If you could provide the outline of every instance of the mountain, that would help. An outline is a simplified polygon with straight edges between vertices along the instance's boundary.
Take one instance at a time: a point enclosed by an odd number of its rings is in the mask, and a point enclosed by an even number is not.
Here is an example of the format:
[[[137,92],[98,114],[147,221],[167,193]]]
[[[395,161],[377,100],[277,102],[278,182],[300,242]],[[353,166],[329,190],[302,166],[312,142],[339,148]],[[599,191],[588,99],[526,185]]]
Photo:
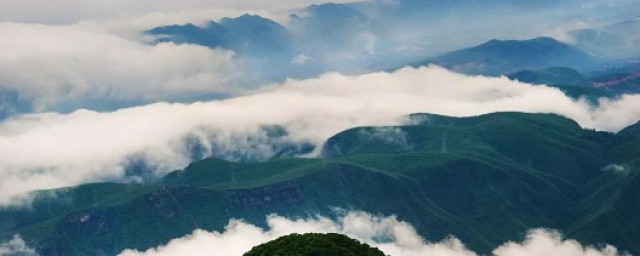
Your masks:
[[[640,40],[640,35],[637,34],[640,32],[640,18],[635,19],[622,21],[604,27],[603,30],[616,35],[626,35],[628,39],[633,40]]]
[[[602,27],[598,28],[580,29],[571,31],[567,34],[577,47],[589,52],[606,58],[621,59],[640,58],[640,19],[634,19],[615,23]]]
[[[618,60],[620,54],[614,54],[616,59],[603,53],[613,53],[618,47],[612,47],[613,42],[620,41],[614,31],[625,30],[617,27],[633,29],[631,25],[612,26],[607,33],[580,31],[575,32],[576,47],[545,37],[522,41],[510,40],[492,40],[477,46],[422,60],[415,56],[433,56],[492,38],[506,38],[514,36],[512,31],[519,30],[525,25],[509,24],[513,29],[503,28],[504,32],[495,32],[495,26],[485,27],[481,26],[488,16],[494,17],[499,20],[486,21],[490,24],[507,24],[509,19],[501,20],[505,13],[527,13],[534,10],[561,9],[577,5],[576,0],[569,3],[554,1],[516,1],[506,0],[456,1],[381,0],[344,4],[329,3],[309,6],[294,11],[289,17],[286,27],[271,20],[254,15],[245,15],[235,18],[228,18],[198,26],[192,24],[167,26],[150,29],[146,33],[156,38],[158,42],[189,43],[232,50],[241,59],[239,63],[247,85],[283,81],[287,78],[307,78],[330,72],[353,74],[390,69],[410,63],[415,66],[433,63],[464,73],[490,75],[505,75],[525,69],[536,69],[559,66],[571,67],[580,71],[590,71],[600,62],[590,55],[614,61]],[[449,22],[461,16],[465,17],[465,22]],[[477,13],[478,7],[487,10],[481,14]]]
[[[221,48],[233,51],[239,67],[243,68],[244,78],[243,82],[249,85],[253,85],[282,80],[289,76],[297,77],[296,72],[292,72],[291,63],[297,52],[291,33],[280,24],[269,19],[254,15],[246,14],[235,18],[224,18],[218,22],[211,21],[201,26],[197,26],[192,24],[163,26],[147,30],[146,34],[156,39],[156,43],[169,42],[180,44],[194,44],[214,48]]]
[[[447,54],[423,61],[412,64],[414,66],[420,66],[428,64],[437,64],[456,71],[467,74],[478,74],[495,76],[508,74],[527,69],[537,69],[560,66],[569,67],[580,70],[587,70],[593,67],[596,61],[589,55],[574,47],[551,38],[543,37],[523,41],[511,40],[502,41],[500,40],[492,40],[477,46],[452,52]]]
[[[348,6],[341,4],[310,5],[290,17],[287,27],[264,17],[246,14],[236,18],[224,18],[217,22],[211,21],[201,26],[191,24],[163,26],[147,30],[146,34],[156,39],[156,43],[167,42],[195,44],[215,48],[223,48],[234,52],[239,68],[243,68],[243,82],[251,86],[272,82],[283,81],[287,78],[307,78],[331,71],[340,71],[344,73],[360,73],[378,48],[378,40],[383,31],[376,22]]]
[[[589,86],[590,82],[586,76],[574,69],[563,67],[551,67],[535,70],[524,70],[508,75],[509,79],[514,79],[522,82],[539,84],[558,85],[583,86]]]
[[[340,234],[329,234],[294,234],[282,237],[264,244],[255,247],[251,250],[242,256],[280,256],[285,255],[308,256],[328,255],[337,256],[385,256],[385,254],[376,248],[373,248],[356,240]]]
[[[534,70],[524,70],[510,74],[506,76],[513,80],[517,80],[522,82],[539,85],[546,85],[558,88],[559,89],[569,96],[577,99],[583,97],[596,105],[600,98],[612,98],[618,95],[618,94],[612,91],[594,87],[592,81],[588,77],[574,69],[563,67],[551,67]]]
[[[192,24],[180,25],[174,25],[159,27],[146,31],[146,34],[157,37],[159,42],[163,42],[168,41],[178,43],[186,43],[202,45],[214,48],[219,47],[232,50],[238,54],[245,55],[261,55],[265,57],[274,57],[284,54],[291,57],[292,39],[286,28],[279,24],[271,20],[255,15],[246,14],[235,18],[224,18],[218,23],[211,21],[202,26],[197,26]]]
[[[410,115],[406,125],[391,127],[359,127],[342,132],[328,139],[321,151],[323,158],[283,158],[254,163],[240,163],[211,158],[193,163],[185,169],[173,172],[155,184],[138,184],[100,183],[32,193],[34,200],[29,209],[20,206],[0,208],[0,240],[7,240],[18,234],[43,255],[113,255],[126,248],[144,250],[188,234],[197,229],[222,231],[231,218],[241,219],[266,227],[264,216],[274,213],[284,216],[301,217],[318,214],[335,217],[334,207],[359,210],[384,215],[393,215],[412,224],[420,235],[433,242],[452,236],[459,238],[471,249],[487,254],[497,246],[518,237],[533,228],[555,228],[570,238],[592,245],[611,244],[634,255],[640,253],[640,217],[636,214],[640,208],[640,176],[637,170],[640,165],[640,129],[635,125],[615,134],[582,129],[575,121],[549,114],[496,113],[474,117],[458,118],[425,114]]]
[[[640,70],[633,72],[628,72],[612,73],[600,75],[596,76],[592,78],[593,84],[592,85],[603,90],[610,91],[620,93],[640,93]]]
[[[368,17],[347,5],[343,4],[327,3],[328,4],[312,5],[306,8],[300,13],[290,15],[292,30],[304,37],[312,37],[310,41],[321,40],[325,44],[331,44],[331,39],[338,39],[339,42],[350,40],[354,33],[367,32],[360,29],[367,29],[374,21]],[[348,31],[353,33],[347,33],[343,31]]]
[[[524,70],[507,75],[511,79],[533,84],[542,84],[556,87],[564,91],[568,95],[572,97],[577,98],[584,96],[595,102],[601,97],[611,98],[619,96],[623,94],[631,94],[640,93],[640,70],[630,71],[620,68],[616,68],[609,70],[603,70],[593,74],[589,77],[571,68],[559,67],[546,68],[534,70]]]
[[[364,66],[375,59],[374,57],[381,58],[385,47],[389,39],[383,24],[365,15],[349,5],[343,4],[327,3],[329,4],[311,5],[291,15],[288,27],[295,36],[301,53],[313,58],[322,68],[322,72],[333,71],[339,71],[345,73],[357,73],[363,71]]]
[[[568,35],[574,43],[575,46],[583,50],[599,56],[610,57],[618,56],[624,53],[624,48],[619,47],[624,44],[623,39],[614,34],[596,29],[579,29],[568,32]]]

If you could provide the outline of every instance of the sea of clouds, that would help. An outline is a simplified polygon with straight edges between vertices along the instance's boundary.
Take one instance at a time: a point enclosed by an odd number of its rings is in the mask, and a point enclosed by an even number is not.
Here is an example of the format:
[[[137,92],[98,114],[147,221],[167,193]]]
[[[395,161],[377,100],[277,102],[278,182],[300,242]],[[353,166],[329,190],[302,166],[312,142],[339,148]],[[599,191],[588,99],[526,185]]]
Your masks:
[[[253,247],[285,235],[296,233],[338,233],[347,235],[378,248],[386,254],[392,256],[422,256],[426,255],[449,256],[477,256],[478,254],[466,248],[462,242],[454,237],[438,242],[428,242],[421,237],[410,224],[399,220],[393,216],[385,217],[357,211],[352,211],[346,213],[335,221],[321,216],[305,219],[290,219],[275,215],[267,216],[268,229],[262,229],[253,225],[240,220],[232,220],[223,232],[209,232],[201,230],[197,230],[185,237],[172,240],[167,244],[142,252],[134,250],[125,250],[119,256],[126,256],[213,255],[239,256],[248,251]],[[544,256],[551,255],[574,256],[623,256],[614,247],[608,246],[597,248],[581,245],[578,241],[565,239],[559,233],[552,230],[536,229],[529,232],[523,241],[509,242],[502,245],[493,250],[493,256]]]
[[[386,254],[392,256],[422,256],[426,255],[449,256],[478,256],[479,254],[469,249],[459,240],[452,236],[442,241],[432,242],[424,240],[409,223],[399,220],[394,216],[378,216],[359,211],[344,212],[335,220],[321,216],[303,219],[292,219],[276,215],[270,215],[266,217],[268,227],[264,229],[241,220],[231,220],[223,232],[210,232],[202,230],[196,230],[191,234],[184,237],[174,239],[163,245],[143,251],[126,249],[118,256],[169,256],[176,255],[207,256],[211,255],[240,256],[249,251],[253,247],[289,234],[320,233],[338,233],[343,234],[378,248]],[[534,229],[527,234],[524,240],[507,242],[495,248],[492,254],[496,256],[544,256],[551,255],[574,256],[629,256],[609,245],[596,247],[582,245],[577,241],[563,238],[561,234],[553,230],[541,229]],[[16,236],[11,240],[5,243],[0,243],[0,255],[23,255],[34,256],[38,255],[36,251],[28,246],[20,236]]]
[[[87,182],[119,179],[124,176],[127,166],[133,157],[147,164],[150,171],[159,176],[184,167],[191,161],[189,147],[195,140],[205,151],[205,157],[215,151],[232,151],[264,159],[274,155],[263,127],[278,124],[288,132],[279,140],[297,144],[310,144],[319,149],[327,138],[341,131],[358,126],[402,125],[404,116],[413,113],[430,113],[455,116],[468,116],[503,111],[514,111],[534,113],[554,113],[573,119],[586,128],[615,132],[638,121],[640,117],[640,96],[627,95],[615,100],[602,99],[597,107],[584,100],[574,100],[555,88],[525,84],[505,78],[492,78],[457,74],[438,67],[403,68],[393,73],[383,72],[350,76],[338,74],[327,74],[315,79],[285,81],[245,96],[187,104],[173,103],[157,103],[105,112],[79,110],[68,114],[48,113],[20,115],[0,123],[0,202],[7,203],[13,197],[32,190],[71,186]]]

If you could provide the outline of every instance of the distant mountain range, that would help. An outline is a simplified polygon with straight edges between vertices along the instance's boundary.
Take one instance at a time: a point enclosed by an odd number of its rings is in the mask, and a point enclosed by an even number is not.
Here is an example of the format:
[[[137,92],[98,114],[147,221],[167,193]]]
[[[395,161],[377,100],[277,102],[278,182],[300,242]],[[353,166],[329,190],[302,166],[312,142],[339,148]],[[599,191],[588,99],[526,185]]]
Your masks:
[[[222,230],[231,218],[238,218],[263,226],[264,216],[273,213],[284,216],[333,215],[333,207],[362,210],[376,214],[393,215],[412,224],[427,240],[438,241],[452,235],[460,239],[471,249],[485,253],[505,242],[521,236],[529,229],[542,227],[556,229],[585,244],[601,245],[607,243],[634,254],[640,254],[640,202],[637,196],[640,191],[640,123],[615,134],[582,129],[573,121],[556,115],[511,113],[495,113],[476,117],[456,118],[425,114],[410,115],[408,125],[393,127],[364,127],[347,130],[330,138],[322,150],[322,159],[283,158],[257,163],[230,162],[212,158],[194,163],[184,170],[172,172],[157,183],[141,184],[97,183],[62,189],[33,192],[34,202],[30,208],[8,207],[0,208],[0,240],[19,234],[43,255],[113,255],[126,248],[147,249],[188,234],[195,229]]]
[[[325,72],[336,71],[348,74],[390,69],[406,65],[421,65],[433,63],[467,74],[504,75],[527,69],[537,69],[561,66],[583,71],[599,69],[603,58],[614,62],[620,60],[619,53],[614,59],[601,53],[613,51],[619,41],[629,45],[640,42],[629,34],[637,30],[637,19],[608,26],[601,30],[591,29],[571,31],[568,36],[576,43],[571,45],[548,37],[541,37],[528,40],[491,40],[473,47],[460,49],[435,57],[428,57],[428,53],[437,41],[445,40],[450,45],[459,45],[454,42],[461,34],[448,35],[446,26],[441,28],[442,37],[428,37],[438,28],[412,25],[432,20],[435,25],[449,15],[460,15],[470,12],[478,6],[495,6],[502,10],[537,10],[562,5],[553,1],[505,1],[487,0],[470,2],[466,1],[426,1],[402,0],[397,1],[376,1],[348,4],[337,4],[333,3],[308,6],[292,13],[286,27],[271,20],[254,15],[245,15],[235,18],[227,18],[200,26],[190,24],[165,26],[151,29],[145,33],[158,37],[158,42],[169,41],[180,43],[189,43],[232,50],[238,55],[255,63],[249,70],[262,73],[259,77],[272,81],[282,80],[287,77],[300,78],[311,77]],[[479,35],[461,40],[470,42],[483,37]],[[424,55],[423,59],[419,60],[419,55]]]
[[[237,18],[225,18],[218,23],[213,21],[199,27],[191,24],[160,27],[149,30],[146,33],[157,37],[158,42],[169,41],[180,43],[190,43],[233,50],[241,58],[261,60],[253,71],[264,69],[262,78],[277,80],[286,77],[306,77],[333,70],[348,73],[358,71],[353,66],[355,60],[376,62],[376,58],[366,55],[371,54],[384,54],[385,45],[379,42],[378,38],[384,38],[386,33],[382,25],[347,5],[335,4],[311,5],[299,14],[292,14],[289,26],[286,28],[268,19],[253,15],[244,15]],[[480,45],[412,63],[413,67],[434,63],[452,70],[468,74],[497,75],[505,75],[525,69],[536,69],[560,66],[569,67],[583,71],[593,69],[599,60],[575,47],[547,37],[542,37],[523,41],[511,40],[492,40]],[[385,65],[397,65],[392,60],[384,64],[377,64],[385,70]]]
[[[634,19],[620,22],[599,28],[592,28],[573,30],[568,33],[570,40],[578,47],[601,57],[614,59],[621,58],[635,58],[640,57],[640,19]]]
[[[158,36],[158,41],[170,41],[178,43],[191,43],[210,47],[214,48],[219,47],[232,50],[238,54],[267,54],[279,58],[283,55],[290,57],[293,45],[291,36],[286,28],[271,20],[255,15],[250,15],[246,14],[235,18],[225,18],[218,22],[210,21],[202,26],[197,26],[192,24],[180,25],[173,25],[154,28],[145,33]]]
[[[167,42],[196,44],[214,48],[222,48],[234,51],[244,66],[248,65],[247,73],[256,78],[256,83],[262,83],[283,80],[288,77],[299,78],[307,78],[331,71],[340,71],[345,73],[362,72],[366,62],[371,61],[371,57],[381,45],[378,38],[383,37],[384,29],[376,22],[348,5],[331,3],[308,6],[298,13],[291,13],[287,28],[269,19],[254,15],[245,15],[235,18],[225,18],[218,22],[211,21],[202,26],[197,26],[192,24],[163,26],[144,31],[148,35],[154,36],[157,42]]]
[[[525,69],[536,69],[560,66],[571,67],[582,70],[587,70],[594,67],[596,63],[595,59],[589,55],[574,47],[551,38],[545,37],[535,38],[535,39],[519,41],[515,40],[492,40],[477,46],[452,52],[447,54],[412,64],[412,66],[420,66],[428,64],[436,64],[461,73],[470,74],[477,74],[494,76],[507,74],[519,71]]]
[[[269,19],[254,15],[247,14],[234,18],[225,18],[218,22],[210,21],[202,26],[197,26],[192,24],[164,26],[151,29],[144,33],[156,37],[156,42],[167,42],[196,44],[213,48],[221,48],[233,51],[237,56],[238,61],[248,68],[247,72],[251,72],[251,79],[247,83],[262,83],[281,79],[292,73],[285,67],[289,67],[297,51],[292,34],[283,26]]]
[[[464,73],[496,76],[508,75],[525,70],[536,70],[554,67],[567,67],[577,70],[588,77],[595,77],[590,71],[597,71],[599,76],[632,74],[640,68],[618,72],[619,67],[640,59],[640,21],[637,17],[639,2],[630,0],[618,1],[614,4],[593,0],[542,1],[508,0],[447,1],[435,0],[375,0],[350,3],[332,3],[313,5],[290,11],[288,21],[281,23],[255,15],[246,15],[207,22],[201,25],[180,24],[151,27],[143,33],[153,38],[152,43],[172,42],[194,44],[233,51],[235,72],[243,75],[234,76],[231,82],[241,88],[251,90],[267,84],[284,81],[288,78],[301,79],[312,78],[328,72],[339,72],[345,74],[359,74],[396,69],[408,65],[418,66],[433,63]],[[79,107],[105,111],[148,103],[146,100],[105,98],[61,102],[54,106],[47,106],[46,111],[69,112]],[[30,98],[0,89],[0,120],[35,108]],[[549,33],[544,27],[554,27],[567,21],[580,19],[603,25],[586,27],[557,36],[562,42],[544,37],[527,40],[490,40],[495,37],[502,39],[532,37]],[[160,100],[175,102],[190,102],[228,97],[228,92],[207,93],[199,92],[168,96]],[[605,86],[606,91],[636,93],[636,86],[625,83],[620,86]]]
[[[518,71],[507,76],[511,79],[533,84],[544,85],[548,85],[560,88],[568,95],[576,98],[584,96],[594,101],[603,97],[612,98],[624,94],[631,94],[640,93],[640,70],[634,71],[620,71],[612,70],[598,74],[598,73],[588,76],[573,69],[564,67],[552,67],[540,69]]]
[[[538,84],[558,85],[577,86],[587,86],[591,83],[588,77],[574,69],[565,67],[549,67],[551,68],[546,68],[534,70],[523,70],[509,75],[509,78],[521,81],[522,82]]]
[[[379,0],[357,3],[312,5],[293,12],[286,26],[255,15],[245,15],[235,18],[227,18],[200,26],[190,24],[165,26],[151,29],[145,33],[157,37],[158,42],[169,41],[179,43],[190,43],[233,50],[245,69],[247,84],[257,84],[284,80],[288,77],[302,79],[333,71],[350,74],[384,70],[393,70],[407,65],[416,66],[435,64],[463,74],[497,76],[506,75],[526,82],[563,85],[565,92],[573,96],[587,95],[593,98],[614,94],[640,92],[635,82],[627,78],[621,86],[614,86],[601,80],[610,77],[630,75],[640,68],[623,72],[617,71],[618,67],[635,55],[621,55],[617,50],[624,49],[626,54],[636,44],[640,50],[640,37],[634,36],[640,29],[639,20],[629,20],[602,27],[569,31],[567,40],[570,44],[548,37],[540,37],[527,40],[490,40],[478,45],[453,51],[431,58],[425,53],[432,43],[428,40],[415,47],[414,41],[423,39],[410,37],[404,29],[413,23],[432,20],[435,24],[448,15],[460,14],[479,6],[493,6],[501,10],[542,10],[568,4],[577,4],[577,1],[561,3],[550,1],[538,1],[484,0],[471,3],[467,1],[422,1],[410,0],[388,1]],[[570,68],[581,73],[585,77],[575,81],[567,81],[544,70],[558,67]],[[409,29],[411,35],[425,33],[434,28],[417,28]],[[393,37],[408,38],[402,42]],[[593,86],[596,84],[609,84],[608,86]],[[590,79],[597,76],[596,82]],[[536,75],[531,72],[544,73]]]

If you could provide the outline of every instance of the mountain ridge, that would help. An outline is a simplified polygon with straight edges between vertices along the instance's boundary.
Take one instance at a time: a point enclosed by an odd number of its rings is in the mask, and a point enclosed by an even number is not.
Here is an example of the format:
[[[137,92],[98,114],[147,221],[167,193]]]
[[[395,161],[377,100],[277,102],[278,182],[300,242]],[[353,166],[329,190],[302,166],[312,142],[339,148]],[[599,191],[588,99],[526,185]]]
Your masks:
[[[527,69],[537,69],[558,66],[565,66],[572,67],[576,69],[589,69],[596,62],[592,57],[576,48],[549,37],[539,37],[534,39],[524,40],[500,40],[494,39],[475,46],[459,50],[411,64],[411,66],[422,66],[428,64],[436,64],[452,70],[467,74],[496,76],[503,75]]]
[[[358,127],[337,134],[328,140],[321,159],[282,158],[260,163],[239,163],[211,158],[194,163],[185,169],[173,172],[157,184],[132,184],[100,183],[37,193],[31,211],[18,208],[0,208],[0,237],[8,238],[17,233],[44,255],[101,253],[113,255],[126,248],[144,250],[188,234],[197,228],[220,232],[231,218],[240,218],[264,227],[264,216],[275,213],[284,216],[332,215],[332,208],[356,209],[383,215],[395,215],[413,225],[420,235],[431,241],[438,241],[452,235],[460,239],[471,249],[484,253],[530,229],[543,227],[557,229],[573,238],[592,244],[608,243],[633,253],[640,251],[637,246],[621,236],[633,238],[638,226],[634,224],[618,232],[610,228],[607,232],[594,234],[590,231],[613,219],[630,223],[640,222],[632,213],[640,204],[634,195],[639,177],[637,170],[640,158],[635,153],[640,145],[634,125],[619,135],[582,129],[575,121],[557,115],[505,112],[462,118],[423,114],[409,115],[407,125],[390,127]],[[64,239],[57,234],[65,233]]]

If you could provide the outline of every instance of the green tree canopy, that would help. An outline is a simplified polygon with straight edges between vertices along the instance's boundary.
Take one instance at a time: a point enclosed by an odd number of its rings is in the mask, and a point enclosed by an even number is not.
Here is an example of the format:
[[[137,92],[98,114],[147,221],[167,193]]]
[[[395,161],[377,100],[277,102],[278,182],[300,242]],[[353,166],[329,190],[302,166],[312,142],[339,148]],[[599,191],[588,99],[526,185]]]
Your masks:
[[[386,256],[383,252],[378,249],[350,238],[344,235],[332,233],[326,234],[321,234],[312,233],[308,234],[294,234],[281,237],[277,239],[255,247],[250,251],[244,254],[244,256]]]

